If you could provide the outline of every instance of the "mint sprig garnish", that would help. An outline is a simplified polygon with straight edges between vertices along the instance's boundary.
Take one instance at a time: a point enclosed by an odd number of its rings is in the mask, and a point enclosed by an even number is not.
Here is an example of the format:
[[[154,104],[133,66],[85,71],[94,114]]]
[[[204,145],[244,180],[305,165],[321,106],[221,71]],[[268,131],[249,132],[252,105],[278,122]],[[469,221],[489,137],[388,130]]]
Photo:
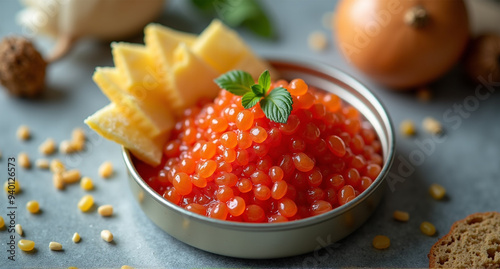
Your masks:
[[[282,123],[286,123],[291,112],[293,101],[290,93],[284,87],[277,87],[268,92],[271,84],[271,78],[268,70],[265,71],[259,76],[258,83],[255,83],[252,77],[249,73],[239,70],[233,70],[221,75],[215,79],[216,84],[221,88],[226,90],[238,96],[242,96],[242,105],[245,109],[249,109],[259,103],[263,111],[267,118],[275,122]]]

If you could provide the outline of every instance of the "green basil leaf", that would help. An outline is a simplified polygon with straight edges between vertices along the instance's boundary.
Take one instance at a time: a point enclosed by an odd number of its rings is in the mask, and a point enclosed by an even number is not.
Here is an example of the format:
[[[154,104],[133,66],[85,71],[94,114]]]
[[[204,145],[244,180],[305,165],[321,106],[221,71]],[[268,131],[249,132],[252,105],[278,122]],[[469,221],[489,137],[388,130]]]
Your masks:
[[[270,74],[268,70],[265,70],[259,77],[258,82],[260,86],[264,89],[264,94],[268,90],[271,84],[271,79]]]
[[[248,92],[242,96],[242,106],[246,109],[248,109],[254,106],[260,101],[261,97],[256,95],[254,92]]]
[[[210,15],[219,17],[225,24],[231,27],[235,27],[242,26],[247,28],[256,34],[268,38],[273,36],[274,29],[266,13],[257,0],[191,0],[192,4],[200,10]]]
[[[257,35],[267,38],[271,38],[275,36],[274,34],[274,30],[270,20],[266,15],[265,13],[260,13],[259,15],[255,16],[244,21],[242,25],[250,30]]]
[[[292,108],[293,100],[290,93],[286,89],[281,87],[277,87],[272,90],[269,94],[260,101],[260,104],[263,111],[267,118],[278,123],[286,123],[291,112]]]
[[[251,91],[251,86],[255,83],[252,77],[249,73],[239,70],[233,70],[223,74],[214,80],[217,85],[221,88],[226,90],[238,96],[242,96],[246,93]]]
[[[259,97],[263,97],[265,92],[262,86],[258,84],[255,84],[251,86],[252,91],[255,95]]]
[[[201,10],[207,11],[208,10],[212,8],[213,8],[214,5],[216,0],[191,0],[191,1],[195,6]]]

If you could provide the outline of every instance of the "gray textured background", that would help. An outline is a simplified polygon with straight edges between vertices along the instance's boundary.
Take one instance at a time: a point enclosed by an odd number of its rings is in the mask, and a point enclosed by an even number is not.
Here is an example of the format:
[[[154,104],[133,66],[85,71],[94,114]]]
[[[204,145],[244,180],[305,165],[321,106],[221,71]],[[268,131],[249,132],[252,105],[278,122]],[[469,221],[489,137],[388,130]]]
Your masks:
[[[140,268],[215,267],[301,267],[305,266],[338,267],[426,267],[429,248],[438,238],[446,233],[453,222],[475,212],[500,210],[499,194],[500,126],[498,122],[500,95],[496,93],[474,105],[474,89],[481,86],[466,80],[462,71],[457,67],[431,85],[435,97],[428,103],[419,102],[413,93],[391,92],[373,84],[346,63],[331,42],[331,33],[321,25],[321,15],[334,9],[335,1],[300,2],[289,1],[266,1],[265,5],[280,36],[274,40],[264,40],[240,30],[244,39],[260,54],[281,57],[301,56],[327,63],[347,72],[368,85],[382,100],[396,126],[404,119],[412,119],[419,124],[425,116],[432,116],[444,122],[445,136],[423,155],[422,163],[414,163],[415,170],[405,175],[397,171],[403,160],[408,160],[420,153],[419,143],[430,142],[432,137],[419,129],[419,134],[414,138],[404,138],[397,132],[396,160],[391,172],[401,175],[394,191],[388,191],[381,205],[374,214],[358,231],[341,241],[315,253],[274,260],[244,260],[215,255],[196,249],[176,240],[155,226],[140,210],[129,191],[119,146],[94,135],[83,124],[83,119],[109,102],[90,79],[95,66],[112,66],[109,45],[90,41],[81,41],[71,54],[48,69],[48,90],[40,101],[12,99],[4,91],[0,92],[0,149],[4,155],[0,162],[0,177],[2,186],[7,177],[7,158],[25,150],[34,159],[39,157],[37,146],[49,136],[59,141],[69,138],[71,130],[79,125],[91,133],[87,151],[68,158],[58,154],[70,167],[76,167],[95,180],[96,189],[92,192],[98,205],[113,204],[116,212],[112,218],[101,218],[96,211],[81,213],[75,205],[85,192],[76,185],[70,186],[63,192],[53,190],[50,172],[37,169],[16,170],[24,191],[15,198],[18,206],[16,222],[22,224],[25,230],[24,238],[34,240],[37,249],[33,254],[17,251],[15,263],[7,260],[7,230],[0,230],[0,268],[49,267],[119,267],[125,264]],[[198,34],[211,20],[202,16],[186,1],[177,0],[170,3],[157,21],[172,27]],[[15,22],[15,14],[21,7],[17,1],[0,0],[0,37],[24,32]],[[322,54],[308,50],[307,35],[314,30],[324,31],[329,38],[330,47]],[[434,182],[442,184],[448,190],[448,197],[443,201],[435,201],[427,193],[428,186]],[[97,168],[104,160],[111,160],[116,168],[115,177],[105,180],[98,178]],[[470,102],[468,115],[446,122],[444,114],[465,102]],[[391,237],[391,247],[383,251],[375,250],[371,245],[372,238],[379,233]],[[27,142],[19,142],[14,135],[20,124],[27,124],[32,128],[33,138]],[[425,220],[434,223],[439,233],[433,237],[424,236],[419,230],[419,224]],[[399,223],[392,220],[392,212],[396,209],[406,210],[412,215],[409,223]],[[33,199],[40,201],[42,214],[30,215],[25,209],[26,202]],[[103,229],[109,229],[115,234],[115,244],[109,244],[100,239],[99,233]],[[35,43],[46,53],[53,43],[50,39],[37,38]],[[64,251],[55,253],[47,248],[50,241],[63,243]],[[6,194],[2,191],[0,195],[0,215],[6,218]],[[71,235],[77,231],[83,239],[78,245],[71,242]],[[141,42],[142,36],[131,41]]]

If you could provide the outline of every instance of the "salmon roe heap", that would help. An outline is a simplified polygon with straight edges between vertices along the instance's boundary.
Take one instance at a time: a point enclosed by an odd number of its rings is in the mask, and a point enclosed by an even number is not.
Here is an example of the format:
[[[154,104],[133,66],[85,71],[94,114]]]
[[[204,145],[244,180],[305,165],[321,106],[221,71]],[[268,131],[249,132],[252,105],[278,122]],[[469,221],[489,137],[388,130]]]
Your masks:
[[[285,222],[323,214],[354,199],[371,185],[380,172],[383,160],[380,142],[371,124],[365,120],[358,110],[342,101],[338,96],[308,86],[302,79],[295,79],[289,83],[283,80],[274,82],[270,89],[280,86],[285,88],[291,93],[293,100],[293,109],[286,123],[276,123],[266,118],[259,104],[249,109],[243,109],[240,98],[223,89],[213,102],[202,100],[195,106],[188,108],[178,120],[164,149],[164,157],[160,166],[154,168],[134,159],[137,170],[152,188],[166,199],[193,213],[222,220],[249,222]]]

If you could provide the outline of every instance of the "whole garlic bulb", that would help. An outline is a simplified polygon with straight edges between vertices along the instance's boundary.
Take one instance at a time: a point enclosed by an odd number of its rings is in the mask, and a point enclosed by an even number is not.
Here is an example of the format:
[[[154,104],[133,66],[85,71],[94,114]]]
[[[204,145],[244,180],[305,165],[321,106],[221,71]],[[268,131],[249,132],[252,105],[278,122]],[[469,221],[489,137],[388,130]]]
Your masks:
[[[29,33],[48,35],[56,38],[60,44],[55,46],[69,46],[75,40],[84,37],[91,37],[108,41],[120,39],[141,31],[144,26],[158,16],[166,0],[19,0],[27,7],[19,12],[17,19],[20,24],[25,27],[25,31]]]

